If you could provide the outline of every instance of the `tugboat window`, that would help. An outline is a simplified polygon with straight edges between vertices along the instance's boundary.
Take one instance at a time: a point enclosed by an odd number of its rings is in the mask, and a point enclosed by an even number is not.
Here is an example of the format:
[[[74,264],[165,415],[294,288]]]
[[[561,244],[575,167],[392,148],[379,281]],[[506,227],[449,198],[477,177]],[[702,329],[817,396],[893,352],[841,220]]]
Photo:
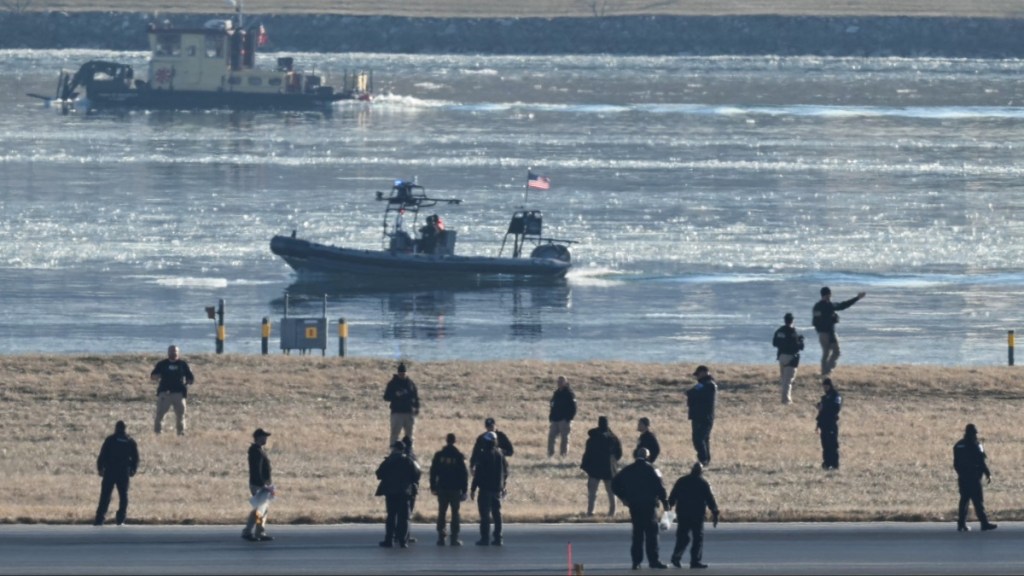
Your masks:
[[[209,35],[205,37],[205,52],[207,58],[219,58],[223,57],[223,42],[221,37]]]
[[[156,53],[157,55],[172,56],[180,56],[181,52],[181,38],[180,34],[162,34],[158,36]]]
[[[268,79],[268,85],[273,86],[280,86],[282,83],[282,79],[278,77],[274,77],[276,78],[272,78]]]
[[[248,80],[248,84],[251,86],[258,86],[262,85],[262,78],[258,77],[249,77]]]

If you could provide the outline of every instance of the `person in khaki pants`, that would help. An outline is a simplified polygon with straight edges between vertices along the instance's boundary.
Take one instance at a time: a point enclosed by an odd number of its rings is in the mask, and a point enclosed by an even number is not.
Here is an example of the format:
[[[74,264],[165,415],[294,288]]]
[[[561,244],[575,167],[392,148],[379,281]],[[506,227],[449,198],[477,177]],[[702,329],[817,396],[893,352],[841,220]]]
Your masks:
[[[157,402],[154,426],[154,432],[159,435],[162,430],[162,421],[167,412],[173,407],[176,418],[176,429],[179,436],[185,434],[186,401],[188,389],[194,382],[194,376],[187,362],[180,358],[180,350],[176,345],[168,346],[167,358],[158,362],[151,373],[151,380],[159,382],[157,390]]]
[[[397,368],[397,372],[387,384],[383,398],[390,403],[390,428],[389,445],[393,445],[399,438],[402,431],[409,440],[414,439],[415,419],[419,412],[420,407],[417,388],[412,379],[407,376],[407,369],[405,363],[400,363]]]
[[[550,425],[547,446],[548,457],[554,456],[555,444],[556,439],[560,437],[560,453],[563,457],[567,455],[569,438],[571,431],[571,424],[577,412],[577,406],[575,394],[571,388],[567,379],[563,376],[559,376],[557,380],[557,388],[550,401],[549,421]]]

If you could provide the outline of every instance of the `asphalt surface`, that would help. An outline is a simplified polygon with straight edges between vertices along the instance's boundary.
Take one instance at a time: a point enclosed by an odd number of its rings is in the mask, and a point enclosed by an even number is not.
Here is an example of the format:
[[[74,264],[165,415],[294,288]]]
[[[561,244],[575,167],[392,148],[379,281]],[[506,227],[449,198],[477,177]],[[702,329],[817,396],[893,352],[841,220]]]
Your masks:
[[[507,524],[504,547],[476,547],[477,524],[465,525],[462,548],[438,547],[433,526],[417,523],[412,532],[420,540],[406,549],[382,549],[377,544],[383,533],[383,525],[268,526],[275,541],[254,543],[240,539],[240,526],[168,526],[0,525],[0,574],[485,574],[570,574],[569,545],[574,563],[583,564],[583,574],[631,573],[629,556],[630,524],[612,524]],[[996,531],[981,533],[976,523],[970,533],[957,533],[953,523],[857,523],[721,524],[716,530],[707,525],[704,558],[709,570],[691,571],[685,555],[682,569],[654,570],[642,564],[642,572],[667,573],[683,571],[713,574],[1024,574],[1024,523],[1003,523]],[[661,560],[668,563],[674,541],[674,530],[661,534]]]

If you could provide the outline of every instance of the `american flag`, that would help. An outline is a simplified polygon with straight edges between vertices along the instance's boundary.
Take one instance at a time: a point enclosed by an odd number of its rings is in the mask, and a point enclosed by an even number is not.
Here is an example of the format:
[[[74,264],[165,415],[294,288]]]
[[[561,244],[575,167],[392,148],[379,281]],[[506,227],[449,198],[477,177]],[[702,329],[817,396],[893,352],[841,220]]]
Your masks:
[[[547,177],[541,176],[528,172],[528,189],[548,190],[550,187],[550,181]]]

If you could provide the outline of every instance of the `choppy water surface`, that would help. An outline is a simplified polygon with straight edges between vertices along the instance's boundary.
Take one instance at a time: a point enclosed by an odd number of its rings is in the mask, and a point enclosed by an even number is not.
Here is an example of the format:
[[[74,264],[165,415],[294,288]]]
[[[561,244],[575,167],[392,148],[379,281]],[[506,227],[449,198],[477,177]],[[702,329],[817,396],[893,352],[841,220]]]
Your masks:
[[[1017,61],[913,59],[748,58],[496,57],[302,54],[296,61],[334,75],[357,65],[371,65],[381,97],[372,104],[340,104],[333,114],[136,113],[123,116],[62,116],[23,94],[54,90],[57,70],[95,58],[130,60],[143,70],[145,54],[78,51],[0,51],[0,234],[0,353],[161,351],[172,340],[189,352],[213,351],[214,328],[202,308],[227,300],[228,352],[259,353],[260,318],[280,319],[288,290],[291,316],[320,316],[325,292],[329,319],[345,318],[350,326],[349,354],[420,359],[616,359],[664,362],[771,362],[770,335],[788,310],[807,332],[820,285],[831,285],[838,300],[867,289],[869,297],[843,314],[840,329],[846,363],[1005,364],[1007,330],[1020,327],[1024,279],[1019,258],[1024,227],[1024,103]],[[267,249],[271,236],[293,230],[312,240],[370,248],[380,247],[381,205],[372,198],[395,178],[415,178],[433,193],[465,199],[444,213],[465,254],[496,254],[511,210],[523,204],[544,210],[548,235],[575,239],[576,268],[563,286],[356,291],[333,285],[303,284]],[[522,193],[528,165],[553,180],[549,192]]]

